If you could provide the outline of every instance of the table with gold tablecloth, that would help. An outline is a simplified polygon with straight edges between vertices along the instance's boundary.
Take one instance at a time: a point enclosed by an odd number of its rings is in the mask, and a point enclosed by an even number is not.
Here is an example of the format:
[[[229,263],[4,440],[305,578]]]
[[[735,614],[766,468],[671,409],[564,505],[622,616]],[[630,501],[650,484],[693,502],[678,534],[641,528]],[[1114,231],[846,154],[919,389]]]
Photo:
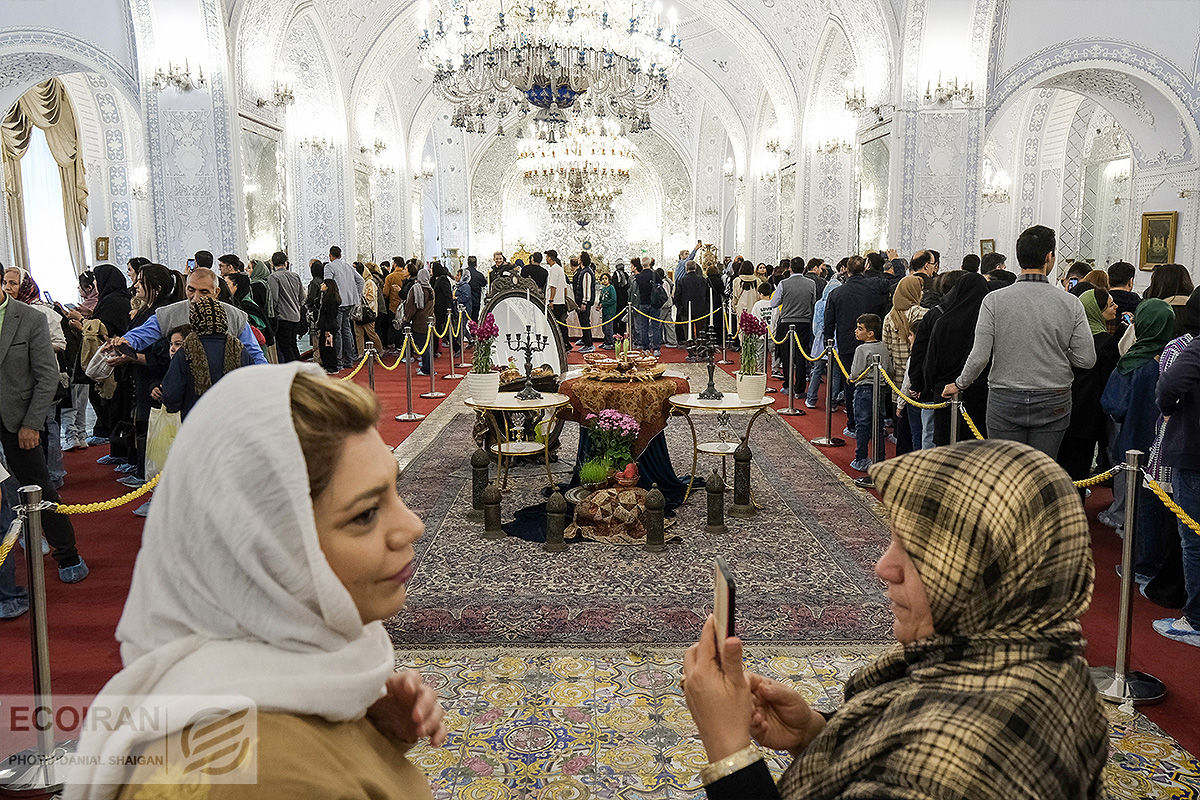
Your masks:
[[[648,382],[620,382],[604,381],[583,377],[563,381],[558,390],[569,398],[571,404],[560,412],[560,417],[583,425],[588,414],[613,409],[629,415],[640,424],[640,432],[633,448],[635,456],[640,456],[652,439],[665,429],[672,407],[669,400],[673,395],[690,392],[689,381],[685,378],[663,376]]]

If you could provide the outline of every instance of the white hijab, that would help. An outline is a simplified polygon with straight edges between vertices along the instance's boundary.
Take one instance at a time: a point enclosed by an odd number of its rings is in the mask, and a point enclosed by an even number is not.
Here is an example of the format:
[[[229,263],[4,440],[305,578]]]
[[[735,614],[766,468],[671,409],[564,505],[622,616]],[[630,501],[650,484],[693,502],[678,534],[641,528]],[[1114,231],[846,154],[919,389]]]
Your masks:
[[[213,705],[203,695],[244,695],[261,710],[318,716],[334,722],[359,719],[381,695],[394,665],[393,647],[380,621],[364,625],[351,597],[328,564],[319,546],[303,453],[291,420],[289,391],[295,375],[302,370],[326,378],[316,366],[295,364],[240,368],[221,379],[196,405],[174,442],[153,500],[127,601],[117,632],[124,668],[107,683],[93,705],[127,695],[190,695],[168,703],[168,717],[176,722]],[[85,730],[77,751],[97,764],[72,768],[65,798],[113,798],[125,768],[104,766],[108,756],[125,755],[146,743],[136,732]]]

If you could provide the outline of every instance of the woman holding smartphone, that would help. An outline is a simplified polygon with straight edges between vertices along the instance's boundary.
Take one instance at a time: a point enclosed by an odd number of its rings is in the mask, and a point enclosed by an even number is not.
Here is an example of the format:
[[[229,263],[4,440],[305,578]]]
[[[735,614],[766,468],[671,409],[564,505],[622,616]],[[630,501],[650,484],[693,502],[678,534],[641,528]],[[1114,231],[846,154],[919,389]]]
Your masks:
[[[1022,797],[1058,800],[1105,797],[1102,774],[1109,751],[1107,727],[1084,655],[1079,619],[1090,603],[1094,575],[1087,520],[1070,477],[1047,456],[1021,443],[987,440],[918,451],[875,465],[870,472],[892,523],[892,543],[875,567],[892,604],[897,645],[849,678],[842,707],[826,719],[788,686],[743,670],[741,640],[726,636],[716,643],[713,617],[685,658],[684,693],[711,762],[700,774],[709,798],[784,798],[788,800],[831,800],[835,798],[1005,800]],[[766,748],[789,751],[795,758],[776,786],[752,739]]]

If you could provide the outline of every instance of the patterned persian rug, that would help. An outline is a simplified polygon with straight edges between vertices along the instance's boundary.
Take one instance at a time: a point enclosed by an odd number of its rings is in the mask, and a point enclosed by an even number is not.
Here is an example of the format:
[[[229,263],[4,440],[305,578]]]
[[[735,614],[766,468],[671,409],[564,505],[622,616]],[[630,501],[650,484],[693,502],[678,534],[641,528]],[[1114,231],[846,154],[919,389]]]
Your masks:
[[[484,541],[481,522],[466,519],[471,507],[470,469],[472,417],[463,413],[451,419],[399,479],[403,499],[425,521],[426,533],[416,546],[417,566],[404,612],[386,623],[396,645],[549,644],[608,645],[685,643],[693,640],[711,607],[713,558],[724,555],[737,578],[739,634],[751,643],[880,643],[890,634],[891,616],[873,565],[890,539],[871,499],[848,482],[843,473],[818,454],[781,419],[767,414],[756,422],[751,442],[754,452],[752,487],[761,512],[750,520],[727,519],[727,534],[704,534],[705,493],[701,488],[680,511],[669,535],[682,539],[660,554],[599,543],[574,543],[562,554],[545,553],[539,545],[515,538]],[[518,510],[544,501],[545,471],[526,468],[513,475],[501,509],[506,522]],[[668,447],[679,475],[690,471],[692,440],[685,423],[675,419],[668,428]],[[695,417],[703,441],[716,435],[717,416]],[[701,474],[719,465],[719,458],[700,459]],[[576,448],[565,436],[561,454],[570,460]]]
[[[529,797],[562,800],[621,798],[628,800],[688,800],[705,797],[696,775],[707,761],[679,687],[682,655],[681,648],[557,648],[549,649],[483,648],[398,652],[397,666],[418,668],[442,696],[450,738],[443,748],[434,749],[422,742],[408,756],[426,773],[438,800],[516,800]],[[1144,716],[1126,714],[1107,704],[1111,750],[1104,781],[1113,800],[1200,799],[1200,763]],[[819,710],[831,711],[840,703],[842,687],[852,672],[867,663],[881,647],[829,647],[749,646],[746,653],[747,668],[791,685]],[[768,762],[776,778],[790,761],[785,754],[768,753]]]

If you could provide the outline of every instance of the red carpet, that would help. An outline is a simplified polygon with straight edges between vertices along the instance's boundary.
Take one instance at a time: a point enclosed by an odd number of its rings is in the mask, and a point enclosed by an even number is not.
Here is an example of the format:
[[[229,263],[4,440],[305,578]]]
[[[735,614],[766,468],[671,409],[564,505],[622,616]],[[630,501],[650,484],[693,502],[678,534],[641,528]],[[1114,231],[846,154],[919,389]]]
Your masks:
[[[49,633],[54,693],[94,695],[121,666],[114,632],[124,604],[141,535],[142,521],[130,513],[135,503],[120,509],[74,518],[80,548],[93,572],[86,581],[73,587],[60,583],[51,561],[47,559]],[[1150,627],[1151,620],[1171,615],[1136,595],[1132,667],[1152,673],[1167,682],[1168,697],[1161,705],[1143,710],[1193,754],[1200,752],[1200,682],[1186,680],[1197,672],[1200,655],[1194,648],[1161,638]],[[1107,528],[1094,522],[1095,513],[1106,506],[1111,494],[1106,489],[1096,489],[1088,504],[1097,564],[1095,599],[1083,622],[1091,663],[1111,665],[1114,659],[1118,588],[1113,566],[1120,560],[1120,540]],[[111,468],[94,463],[108,448],[96,447],[67,455],[68,480],[63,492],[65,502],[93,502],[116,497],[124,491]],[[28,616],[0,623],[0,694],[31,692],[31,669]],[[405,410],[403,367],[392,374],[377,369],[376,387],[384,409],[381,432],[388,445],[397,445],[420,424],[396,422],[393,417]],[[807,439],[824,435],[823,407],[788,420]],[[848,473],[853,451],[852,439],[845,447],[822,451]],[[427,379],[414,385],[414,409],[429,414],[441,400],[423,400],[415,395],[429,388]],[[683,350],[663,350],[665,362],[683,361]],[[843,414],[834,414],[835,437],[846,421]],[[440,390],[450,392],[454,383],[439,381]],[[447,357],[441,358],[436,372],[446,372]],[[786,396],[776,395],[778,408],[786,405]],[[365,368],[354,380],[366,384]],[[24,581],[24,566],[18,566],[19,580]],[[0,749],[8,750],[11,743],[0,741]],[[24,558],[19,548],[11,557]]]

